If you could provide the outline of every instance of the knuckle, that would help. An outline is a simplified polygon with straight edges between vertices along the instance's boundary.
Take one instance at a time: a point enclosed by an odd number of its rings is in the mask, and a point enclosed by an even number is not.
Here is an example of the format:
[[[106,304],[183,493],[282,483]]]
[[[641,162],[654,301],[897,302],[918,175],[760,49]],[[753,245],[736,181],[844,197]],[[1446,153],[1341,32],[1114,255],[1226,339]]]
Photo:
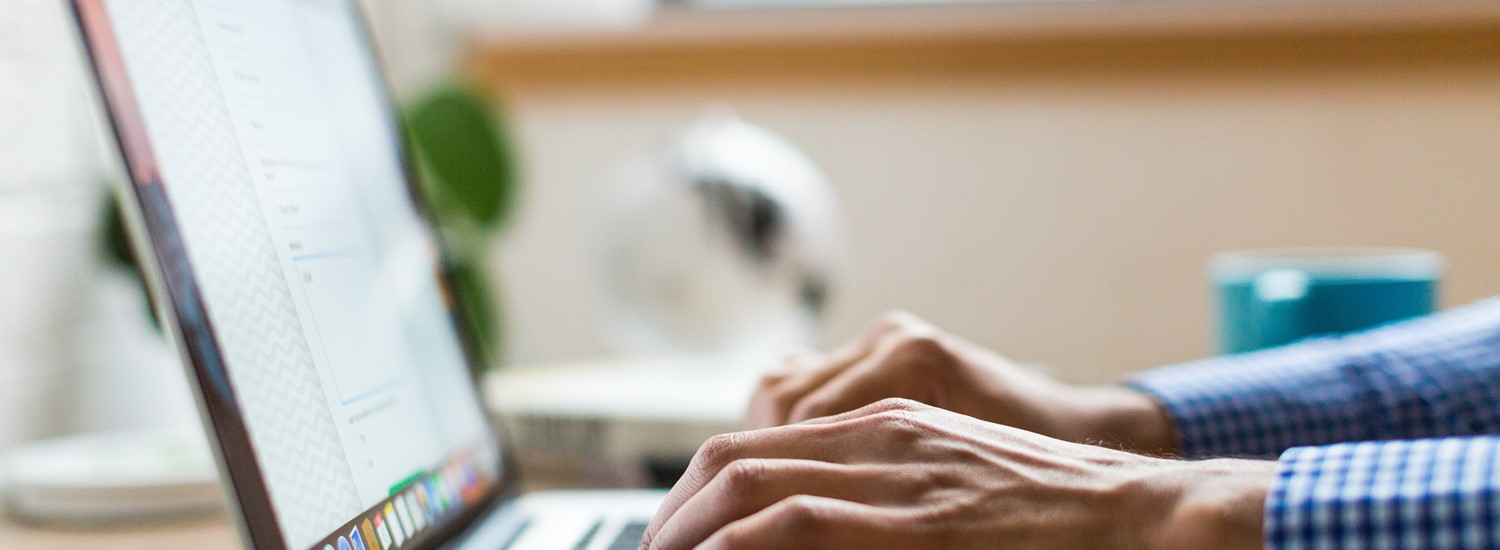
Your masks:
[[[874,415],[875,420],[882,426],[888,428],[902,430],[916,426],[917,422],[915,416],[915,412],[907,409],[892,409]]]
[[[920,440],[927,432],[919,417],[919,413],[912,410],[899,409],[882,412],[874,416],[880,430],[885,433],[888,438],[903,444],[909,444]]]
[[[908,416],[924,411],[931,407],[918,401],[906,398],[895,397],[879,400],[874,406],[877,413],[884,414],[899,414],[904,413]]]
[[[725,492],[731,495],[740,496],[755,494],[764,483],[768,470],[768,466],[763,460],[755,459],[740,459],[732,462],[721,472]]]
[[[922,360],[936,359],[947,356],[949,352],[947,344],[939,335],[929,332],[907,332],[902,334],[900,339],[896,342],[894,351],[908,358]]]
[[[776,512],[778,523],[784,528],[791,529],[808,536],[816,535],[819,530],[826,525],[825,517],[822,513],[822,508],[816,498],[808,495],[795,495],[785,499],[778,504]]]
[[[762,375],[757,386],[763,390],[773,390],[783,382],[787,378],[787,374],[783,372],[773,372]]]
[[[744,438],[743,434],[736,432],[715,435],[707,440],[699,449],[693,462],[701,468],[706,467],[715,467],[723,464],[732,459],[740,446]]]

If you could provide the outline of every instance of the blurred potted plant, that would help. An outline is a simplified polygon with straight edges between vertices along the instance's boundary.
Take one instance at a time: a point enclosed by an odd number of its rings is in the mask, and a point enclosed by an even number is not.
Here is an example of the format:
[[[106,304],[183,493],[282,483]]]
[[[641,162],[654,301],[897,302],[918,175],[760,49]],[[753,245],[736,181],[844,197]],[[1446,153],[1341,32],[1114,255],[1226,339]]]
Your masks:
[[[474,336],[481,365],[492,367],[499,363],[501,338],[497,299],[489,267],[495,238],[506,225],[516,202],[516,187],[519,173],[509,136],[492,101],[481,88],[460,80],[439,85],[406,106],[403,113],[421,200],[441,234],[447,265],[443,266],[469,333]],[[117,264],[138,269],[122,220],[113,201],[105,211],[102,237],[106,257]]]
[[[518,170],[512,142],[493,103],[479,87],[459,80],[438,86],[412,103],[406,110],[406,130],[414,153],[421,195],[442,234],[448,265],[444,266],[469,330],[476,338],[482,364],[492,367],[498,364],[502,339],[497,296],[493,289],[489,266],[495,238],[507,226],[517,201]]]

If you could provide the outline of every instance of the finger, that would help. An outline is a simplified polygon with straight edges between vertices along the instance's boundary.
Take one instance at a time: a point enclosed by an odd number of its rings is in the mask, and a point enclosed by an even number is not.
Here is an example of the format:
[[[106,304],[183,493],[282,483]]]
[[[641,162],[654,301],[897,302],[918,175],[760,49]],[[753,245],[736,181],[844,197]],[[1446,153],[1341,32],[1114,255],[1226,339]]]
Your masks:
[[[886,336],[918,321],[912,315],[901,313],[889,313],[878,318],[870,323],[849,343],[829,355],[824,363],[810,368],[804,368],[799,372],[764,380],[761,387],[752,398],[746,424],[747,428],[754,429],[783,425],[788,423],[788,415],[796,402],[872,352]]]
[[[860,449],[873,447],[866,442],[861,445],[850,444],[850,431],[833,425],[800,425],[719,435],[709,439],[696,453],[684,474],[668,493],[646,532],[646,539],[651,538],[665,520],[693,495],[714,478],[723,467],[736,460],[751,458],[776,458],[818,460],[828,462],[839,462],[860,456],[849,453],[851,450],[869,452]]]
[[[733,462],[668,518],[650,541],[649,548],[665,550],[693,548],[721,528],[795,495],[808,495],[873,505],[909,501],[921,492],[925,485],[913,468],[893,471],[865,465],[846,465],[815,461],[778,459],[746,459]]]
[[[913,330],[931,326],[919,318],[907,312],[901,311],[891,311],[880,315],[865,325],[857,335],[847,346],[853,348],[862,348],[867,351],[872,349],[888,334],[901,330]]]
[[[785,425],[792,406],[808,393],[816,389],[854,363],[859,357],[849,357],[845,351],[842,356],[837,356],[818,365],[804,368],[800,371],[775,380],[766,380],[751,398],[745,421],[746,429],[760,429]]]
[[[903,388],[895,383],[896,376],[891,366],[878,359],[862,363],[846,370],[815,391],[805,396],[793,407],[786,417],[788,424],[849,412],[887,397],[901,397],[921,400],[919,396],[913,395],[909,388]]]
[[[885,336],[900,329],[904,321],[891,315],[887,315],[869,323],[856,337],[827,356],[818,358],[825,359],[813,368],[800,368],[784,377],[785,383],[782,389],[794,392],[805,389],[810,390],[845,367],[857,361],[872,352]],[[804,355],[796,359],[806,359]]]
[[[808,351],[795,351],[784,358],[781,365],[769,372],[763,377],[757,390],[752,396],[745,416],[744,427],[749,430],[768,428],[782,425],[781,420],[785,413],[778,397],[786,394],[783,388],[789,386],[788,380],[815,370],[830,363],[828,356]]]
[[[868,505],[821,497],[798,495],[781,501],[751,516],[734,522],[716,532],[698,548],[714,550],[778,550],[788,548],[886,548],[900,546],[904,541],[896,540],[894,527],[909,519],[898,512]]]
[[[898,437],[872,437],[869,428],[892,427],[910,432],[922,414],[933,410],[931,406],[905,399],[886,399],[849,413],[790,426],[720,435],[710,439],[696,453],[684,474],[668,493],[647,529],[645,539],[649,541],[669,517],[716,476],[721,469],[736,460],[752,458],[775,459],[800,459],[849,464],[864,462],[887,463],[893,446],[905,446],[911,440]],[[869,423],[871,426],[855,426],[850,423]]]
[[[885,398],[901,397],[929,401],[930,397],[913,393],[921,388],[915,384],[900,384],[901,379],[911,374],[903,371],[914,361],[935,361],[941,359],[936,341],[932,338],[914,338],[904,334],[887,336],[875,352],[840,373],[815,390],[802,397],[788,412],[785,419],[789,424],[853,410]]]

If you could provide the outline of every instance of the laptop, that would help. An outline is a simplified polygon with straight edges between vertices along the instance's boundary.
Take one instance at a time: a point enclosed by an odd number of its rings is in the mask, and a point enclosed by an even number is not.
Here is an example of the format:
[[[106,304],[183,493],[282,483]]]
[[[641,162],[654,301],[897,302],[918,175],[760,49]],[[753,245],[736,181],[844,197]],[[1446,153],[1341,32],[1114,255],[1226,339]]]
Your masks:
[[[118,192],[164,328],[174,339],[187,367],[244,543],[255,548],[366,550],[448,547],[589,549],[634,548],[664,494],[656,491],[606,491],[523,494],[508,442],[486,413],[473,372],[476,362],[445,279],[439,237],[415,197],[408,152],[356,0],[69,0],[127,176]]]

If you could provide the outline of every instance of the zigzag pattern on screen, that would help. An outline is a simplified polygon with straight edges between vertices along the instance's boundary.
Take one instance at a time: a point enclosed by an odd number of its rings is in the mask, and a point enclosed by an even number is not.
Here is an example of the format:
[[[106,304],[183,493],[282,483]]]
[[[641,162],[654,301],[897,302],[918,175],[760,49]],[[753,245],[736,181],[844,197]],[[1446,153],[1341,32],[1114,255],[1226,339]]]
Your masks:
[[[169,59],[173,62],[129,68],[136,87],[152,87],[151,93],[137,94],[164,170],[163,176],[225,355],[278,514],[293,546],[311,544],[362,510],[286,280],[279,266],[274,245],[214,72],[192,5],[186,0],[112,2],[126,59]],[[183,151],[197,151],[202,154],[170,156]]]

